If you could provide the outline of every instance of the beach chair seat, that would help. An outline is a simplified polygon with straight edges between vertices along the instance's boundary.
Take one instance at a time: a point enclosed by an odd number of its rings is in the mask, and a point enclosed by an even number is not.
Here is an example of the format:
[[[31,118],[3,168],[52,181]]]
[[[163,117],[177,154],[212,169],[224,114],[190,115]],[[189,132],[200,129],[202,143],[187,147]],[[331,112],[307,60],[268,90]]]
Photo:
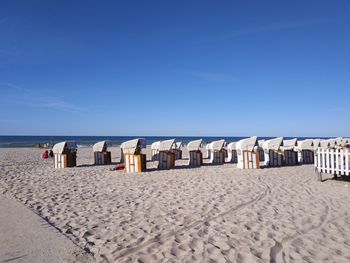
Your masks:
[[[111,164],[111,152],[94,152],[94,161],[95,165],[106,165]]]
[[[302,163],[305,164],[312,164],[314,163],[314,159],[315,155],[314,151],[310,150],[302,150],[301,153],[302,159]]]
[[[287,166],[296,165],[298,164],[298,153],[293,150],[284,150],[283,153],[283,165]]]
[[[175,167],[175,153],[168,151],[160,151],[158,155],[159,155],[159,158],[158,169],[171,169]]]
[[[271,167],[278,167],[282,166],[282,153],[280,151],[272,150],[270,149],[268,152],[268,161],[269,159],[268,166]]]
[[[202,165],[203,163],[203,155],[201,151],[199,150],[197,151],[190,151],[189,154],[189,166],[193,167],[197,167]]]
[[[225,158],[226,154],[224,150],[216,151],[216,150],[212,152],[212,158],[211,163],[217,165],[223,164],[225,162]]]
[[[144,154],[135,154],[128,153],[124,154],[124,169],[125,173],[137,173],[144,172],[146,169],[146,155]]]
[[[243,169],[258,169],[260,168],[259,157],[259,152],[248,151],[244,151],[242,152],[243,156]]]

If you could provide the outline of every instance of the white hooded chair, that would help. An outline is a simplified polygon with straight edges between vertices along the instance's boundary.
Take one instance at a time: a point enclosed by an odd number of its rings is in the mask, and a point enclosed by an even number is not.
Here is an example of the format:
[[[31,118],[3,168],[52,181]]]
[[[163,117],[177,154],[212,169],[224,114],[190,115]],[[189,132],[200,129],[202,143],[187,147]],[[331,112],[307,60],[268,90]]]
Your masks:
[[[210,158],[210,163],[213,164],[222,164],[225,162],[225,158],[226,154],[224,150],[224,148],[225,140],[221,139],[223,140],[214,141],[210,143],[209,147],[210,153],[211,151]]]
[[[170,169],[175,167],[175,155],[172,151],[173,148],[175,143],[175,139],[171,139],[171,140],[162,141],[159,143],[158,161],[159,161],[158,165],[158,169]]]
[[[283,165],[289,166],[292,165],[297,165],[298,161],[298,155],[296,150],[295,152],[295,148],[297,144],[297,140],[295,137],[294,139],[284,140],[283,141],[281,148],[281,149],[283,156]]]
[[[145,147],[146,141],[142,138],[137,138],[123,143],[123,147],[122,149],[124,157],[124,171],[125,173],[129,173],[142,172],[146,170],[146,155],[142,151]]]
[[[102,142],[97,142],[97,143],[93,145],[94,159],[95,166],[96,165],[106,165],[111,164],[111,153],[112,152],[108,151],[109,142],[105,141],[100,141]]]
[[[157,142],[153,142],[151,145],[151,160],[154,161],[158,161],[159,159],[159,149],[160,141],[155,141]]]
[[[282,165],[282,153],[280,150],[281,145],[283,140],[283,137],[278,137],[272,139],[266,140],[263,144],[263,146],[265,158],[264,164],[267,166],[274,167],[278,167]]]
[[[75,167],[76,166],[77,150],[77,146],[75,142],[73,141],[65,141],[56,144],[53,146],[54,162],[54,167],[57,168]]]
[[[297,145],[295,148],[296,152],[297,150],[298,158],[298,162],[301,164],[313,164],[314,162],[314,148],[313,143],[314,145],[314,140],[310,139],[307,139],[303,140],[297,141]]]
[[[255,169],[260,168],[259,158],[259,154],[256,150],[257,142],[257,136],[252,137],[241,140],[236,143],[237,159],[237,168],[244,169]]]
[[[197,167],[202,165],[203,163],[203,158],[202,153],[200,149],[202,146],[202,139],[198,140],[195,140],[188,143],[187,148],[189,152],[189,166],[193,167]]]
[[[228,162],[237,163],[237,155],[236,146],[237,142],[232,142],[227,145],[227,151],[228,155],[227,160]]]

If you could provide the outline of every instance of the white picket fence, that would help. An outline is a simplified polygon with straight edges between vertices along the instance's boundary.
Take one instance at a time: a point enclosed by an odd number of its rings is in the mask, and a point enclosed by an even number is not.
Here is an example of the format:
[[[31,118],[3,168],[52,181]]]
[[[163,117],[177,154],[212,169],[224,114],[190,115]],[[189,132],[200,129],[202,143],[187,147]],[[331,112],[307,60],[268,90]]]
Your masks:
[[[319,174],[326,173],[337,175],[350,175],[349,162],[350,158],[350,154],[349,149],[336,149],[322,148],[318,148],[315,157],[316,157],[315,164],[315,171],[319,173]]]

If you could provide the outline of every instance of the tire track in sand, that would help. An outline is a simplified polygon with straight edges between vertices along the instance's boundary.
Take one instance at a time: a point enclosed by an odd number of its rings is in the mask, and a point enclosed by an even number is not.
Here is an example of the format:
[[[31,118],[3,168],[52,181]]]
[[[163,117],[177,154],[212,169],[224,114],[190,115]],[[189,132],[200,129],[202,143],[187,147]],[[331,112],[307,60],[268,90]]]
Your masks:
[[[329,205],[324,199],[320,198],[316,198],[316,197],[309,188],[310,187],[305,187],[305,184],[303,184],[303,187],[305,191],[309,195],[315,199],[324,203],[325,209],[324,213],[320,216],[320,220],[319,223],[308,228],[305,228],[298,231],[294,234],[289,236],[287,236],[281,240],[281,242],[274,240],[275,241],[275,245],[270,249],[270,263],[285,262],[289,262],[288,257],[288,253],[285,252],[285,248],[296,239],[308,234],[316,230],[322,229],[329,221],[330,213],[329,214],[330,207]]]
[[[264,190],[256,197],[247,202],[242,203],[231,208],[218,215],[210,217],[206,217],[205,219],[195,221],[187,226],[184,226],[176,230],[172,230],[167,233],[163,235],[160,234],[148,240],[141,244],[131,248],[120,250],[118,255],[112,258],[115,261],[122,258],[134,253],[146,247],[155,243],[160,242],[182,232],[187,231],[194,228],[207,223],[211,221],[226,215],[230,213],[238,211],[263,199],[269,194],[271,194],[271,186],[266,183],[262,181],[259,175],[258,180],[265,185]],[[119,251],[114,251],[117,252]]]

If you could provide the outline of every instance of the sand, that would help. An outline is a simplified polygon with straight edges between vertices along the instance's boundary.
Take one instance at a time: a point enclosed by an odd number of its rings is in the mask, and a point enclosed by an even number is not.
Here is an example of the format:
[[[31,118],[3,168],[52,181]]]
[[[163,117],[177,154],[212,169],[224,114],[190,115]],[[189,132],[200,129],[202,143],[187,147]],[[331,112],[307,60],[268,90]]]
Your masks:
[[[234,164],[215,166],[208,165],[198,168],[190,169],[186,167],[187,160],[176,161],[177,169],[166,171],[156,171],[156,162],[148,162],[151,172],[124,175],[122,171],[109,171],[110,166],[93,166],[93,156],[90,148],[81,148],[78,153],[78,167],[66,169],[53,169],[53,160],[40,160],[40,149],[0,149],[0,192],[16,199],[49,222],[80,248],[90,252],[97,262],[350,262],[350,195],[349,182],[329,180],[321,183],[316,180],[312,165],[254,170],[238,170]],[[119,150],[115,148],[112,151],[114,162],[119,158]]]

